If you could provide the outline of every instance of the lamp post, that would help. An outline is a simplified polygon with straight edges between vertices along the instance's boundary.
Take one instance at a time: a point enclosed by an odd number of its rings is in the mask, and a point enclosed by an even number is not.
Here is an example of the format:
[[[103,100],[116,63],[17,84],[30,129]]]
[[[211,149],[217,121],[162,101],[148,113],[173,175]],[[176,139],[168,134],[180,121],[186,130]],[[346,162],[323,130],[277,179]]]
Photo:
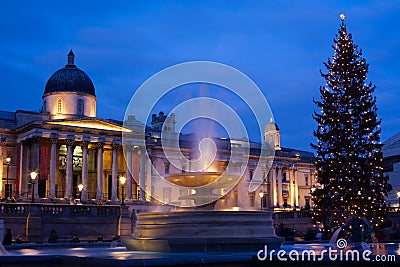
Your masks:
[[[9,190],[9,169],[11,161],[11,158],[9,157],[8,156],[5,160],[7,165],[7,169],[6,182],[5,198],[7,199],[10,195],[8,194],[10,193]]]
[[[82,191],[84,187],[84,185],[83,184],[79,184],[78,186],[79,194],[79,199],[82,200],[81,197],[82,199]]]
[[[35,202],[34,197],[34,190],[35,180],[38,174],[36,171],[32,171],[30,174],[32,181],[32,198],[31,203],[34,203]]]
[[[263,203],[264,192],[262,191],[259,192],[260,202],[260,208],[261,212],[263,208],[263,204],[262,201]]]
[[[121,206],[124,206],[125,205],[124,200],[124,185],[126,181],[126,177],[122,176],[119,178],[119,180],[122,186],[122,195]]]

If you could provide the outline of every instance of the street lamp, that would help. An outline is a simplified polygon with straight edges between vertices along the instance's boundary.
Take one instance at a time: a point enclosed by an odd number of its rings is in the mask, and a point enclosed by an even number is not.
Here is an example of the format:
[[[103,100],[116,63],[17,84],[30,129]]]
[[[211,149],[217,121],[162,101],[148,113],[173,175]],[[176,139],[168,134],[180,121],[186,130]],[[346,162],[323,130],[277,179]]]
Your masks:
[[[126,181],[126,177],[122,176],[119,178],[119,180],[122,186],[122,195],[121,206],[122,206],[126,205],[124,203],[124,185]]]
[[[260,202],[260,210],[264,209],[263,208],[263,204],[262,203],[264,195],[264,192],[262,191],[259,192]]]
[[[35,202],[34,197],[34,188],[35,180],[38,174],[36,171],[32,171],[30,174],[32,181],[32,198],[31,203],[34,203]]]
[[[79,197],[80,201],[82,197],[82,191],[84,187],[84,185],[83,184],[79,184],[78,187],[79,193]]]
[[[11,161],[11,158],[9,157],[8,156],[5,160],[7,165],[7,169],[6,184],[6,188],[5,192],[6,191],[5,197],[7,200],[10,195],[9,192],[10,194],[9,189],[9,182],[8,184],[9,178],[9,169]]]

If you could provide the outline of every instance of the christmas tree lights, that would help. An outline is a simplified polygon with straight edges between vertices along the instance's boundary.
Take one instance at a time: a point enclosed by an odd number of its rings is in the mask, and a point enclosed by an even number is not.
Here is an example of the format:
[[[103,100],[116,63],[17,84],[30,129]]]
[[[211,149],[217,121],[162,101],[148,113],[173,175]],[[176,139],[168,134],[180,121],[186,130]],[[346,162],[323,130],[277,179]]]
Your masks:
[[[344,15],[342,13],[340,27],[333,44],[334,55],[324,63],[328,73],[320,73],[327,83],[320,87],[321,99],[313,101],[321,111],[320,113],[314,112],[313,117],[319,127],[313,132],[318,142],[310,145],[317,151],[316,161],[317,181],[316,189],[312,193],[314,207],[313,222],[322,226],[326,230],[342,226],[350,216],[364,217],[370,221],[372,225],[377,226],[383,222],[387,209],[384,198],[391,187],[388,182],[388,178],[383,175],[382,153],[380,139],[380,121],[377,114],[376,99],[373,95],[376,86],[366,80],[369,66],[362,56],[362,52],[353,42],[351,34],[347,32]]]

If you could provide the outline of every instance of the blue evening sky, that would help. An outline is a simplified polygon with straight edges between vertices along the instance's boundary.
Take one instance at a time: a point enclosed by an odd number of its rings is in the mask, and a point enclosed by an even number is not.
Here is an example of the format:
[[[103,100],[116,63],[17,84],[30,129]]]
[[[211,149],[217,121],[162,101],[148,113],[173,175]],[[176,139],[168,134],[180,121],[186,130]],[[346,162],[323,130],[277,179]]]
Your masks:
[[[66,64],[66,55],[71,48],[75,53],[77,66],[82,69],[91,77],[96,89],[98,117],[123,120],[125,108],[136,89],[149,77],[167,67],[183,62],[197,60],[215,61],[229,65],[248,75],[261,89],[267,99],[281,131],[282,146],[310,150],[309,143],[313,141],[312,132],[316,125],[311,116],[315,107],[311,99],[319,97],[319,86],[324,84],[319,72],[327,58],[334,54],[331,46],[340,24],[339,14],[343,12],[346,16],[346,24],[356,44],[363,50],[363,54],[370,66],[368,79],[376,85],[378,113],[382,121],[382,142],[400,130],[400,15],[400,2],[388,0],[366,1],[347,0],[301,1],[181,1],[19,1],[1,1],[0,32],[0,69],[1,95],[0,110],[14,111],[18,109],[38,111],[41,107],[41,98],[47,79],[57,70]]]

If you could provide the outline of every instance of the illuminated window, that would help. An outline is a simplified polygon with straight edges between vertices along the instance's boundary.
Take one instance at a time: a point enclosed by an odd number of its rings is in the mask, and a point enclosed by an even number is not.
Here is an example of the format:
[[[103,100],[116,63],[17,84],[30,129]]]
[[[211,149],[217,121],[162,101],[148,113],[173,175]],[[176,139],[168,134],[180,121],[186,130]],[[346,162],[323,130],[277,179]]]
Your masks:
[[[63,98],[59,97],[58,99],[57,97],[57,112],[58,114],[62,114],[63,112]]]
[[[82,99],[78,99],[77,102],[77,115],[83,115],[84,113],[84,100]]]

